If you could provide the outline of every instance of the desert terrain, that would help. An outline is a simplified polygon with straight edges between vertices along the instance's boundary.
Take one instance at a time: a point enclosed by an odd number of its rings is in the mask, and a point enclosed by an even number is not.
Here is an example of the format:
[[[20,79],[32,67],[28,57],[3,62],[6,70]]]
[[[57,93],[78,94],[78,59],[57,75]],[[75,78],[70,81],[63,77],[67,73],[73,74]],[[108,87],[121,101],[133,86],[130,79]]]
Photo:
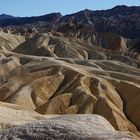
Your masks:
[[[102,11],[95,14],[88,10],[83,11],[70,15],[64,17],[59,14],[51,14],[45,22],[43,17],[32,17],[33,23],[28,23],[29,18],[24,18],[19,20],[26,22],[22,24],[13,17],[6,19],[0,19],[0,24],[1,28],[0,35],[0,139],[31,139],[35,140],[52,139],[81,139],[93,140],[91,139],[120,140],[120,139],[133,140],[140,139],[140,39],[139,32],[131,29],[129,25],[128,31],[122,26],[122,30],[118,32],[118,24],[124,19],[128,22],[127,16],[121,13],[121,7],[116,7],[111,10],[111,16],[109,11]],[[140,21],[139,7],[125,7],[123,9],[132,11],[132,8],[134,12],[128,12],[131,16],[132,22],[136,22],[134,17],[137,16],[137,28]],[[97,26],[92,27],[95,19],[95,25],[98,23],[104,27],[101,29]],[[112,21],[109,17],[113,18],[114,26],[108,30]],[[104,26],[100,21],[105,18]],[[16,25],[17,21],[21,25]],[[117,16],[119,11],[120,17]],[[119,22],[114,22],[119,19]]]

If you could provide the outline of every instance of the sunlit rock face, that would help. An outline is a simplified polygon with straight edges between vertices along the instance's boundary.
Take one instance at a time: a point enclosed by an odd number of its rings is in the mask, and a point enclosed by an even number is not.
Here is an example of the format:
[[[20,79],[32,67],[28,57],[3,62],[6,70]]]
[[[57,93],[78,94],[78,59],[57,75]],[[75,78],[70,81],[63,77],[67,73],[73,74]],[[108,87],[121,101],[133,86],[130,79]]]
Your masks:
[[[0,31],[0,50],[10,51],[16,48],[17,46],[25,41],[24,37],[16,35],[14,35],[8,32],[9,33],[6,33],[2,31]]]

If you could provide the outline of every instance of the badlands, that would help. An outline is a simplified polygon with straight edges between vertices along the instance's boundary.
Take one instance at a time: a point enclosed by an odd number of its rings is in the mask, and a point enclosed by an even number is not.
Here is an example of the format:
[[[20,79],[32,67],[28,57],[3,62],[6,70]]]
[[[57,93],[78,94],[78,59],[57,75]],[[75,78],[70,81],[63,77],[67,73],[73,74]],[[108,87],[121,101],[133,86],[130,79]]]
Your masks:
[[[29,37],[18,33],[17,34],[7,29],[7,31],[3,30],[0,31],[0,140],[51,140],[55,139],[74,140],[125,140],[135,140],[140,139],[140,43],[139,39],[129,39],[117,34],[109,32],[98,32],[86,29],[87,27],[74,30],[77,25],[64,25],[68,30],[62,31],[61,29],[48,31],[41,33],[37,31]],[[18,29],[14,27],[16,33]]]

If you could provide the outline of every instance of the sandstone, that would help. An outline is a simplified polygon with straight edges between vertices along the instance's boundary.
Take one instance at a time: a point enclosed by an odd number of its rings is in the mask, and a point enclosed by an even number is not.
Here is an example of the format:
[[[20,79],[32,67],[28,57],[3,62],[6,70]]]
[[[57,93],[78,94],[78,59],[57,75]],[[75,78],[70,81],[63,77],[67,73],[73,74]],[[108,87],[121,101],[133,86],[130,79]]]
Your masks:
[[[0,32],[0,50],[10,51],[16,48],[17,46],[25,41],[24,37],[16,35],[14,35],[9,33],[5,33],[1,31]]]

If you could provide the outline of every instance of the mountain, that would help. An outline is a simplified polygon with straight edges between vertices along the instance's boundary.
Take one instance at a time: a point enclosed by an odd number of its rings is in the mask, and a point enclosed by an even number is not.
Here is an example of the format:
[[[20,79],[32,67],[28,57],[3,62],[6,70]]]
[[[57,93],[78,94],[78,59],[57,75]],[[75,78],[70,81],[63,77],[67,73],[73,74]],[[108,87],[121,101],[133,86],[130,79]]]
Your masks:
[[[117,6],[111,9],[107,10],[100,10],[94,11],[86,9],[82,11],[69,15],[63,16],[59,13],[55,13],[49,14],[43,16],[33,17],[15,18],[9,19],[5,19],[0,22],[0,26],[3,27],[14,25],[14,26],[18,25],[23,26],[33,24],[30,26],[33,26],[42,30],[44,30],[40,28],[51,29],[52,30],[62,31],[64,26],[65,25],[70,27],[68,28],[76,28],[76,30],[80,28],[85,28],[90,30],[94,30],[98,32],[112,32],[116,34],[121,35],[127,38],[135,39],[139,39],[140,37],[140,27],[139,29],[140,21],[140,6],[135,6],[129,7],[122,5],[121,6]],[[41,26],[44,25],[46,26]]]

